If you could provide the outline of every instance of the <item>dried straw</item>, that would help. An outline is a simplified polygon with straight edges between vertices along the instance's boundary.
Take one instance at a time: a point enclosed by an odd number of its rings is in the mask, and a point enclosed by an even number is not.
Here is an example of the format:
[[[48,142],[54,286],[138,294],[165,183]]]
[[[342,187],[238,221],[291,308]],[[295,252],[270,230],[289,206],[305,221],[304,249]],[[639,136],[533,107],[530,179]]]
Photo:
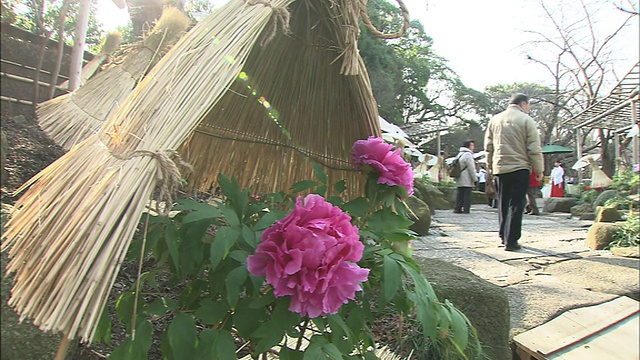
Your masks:
[[[108,120],[100,133],[90,136],[23,186],[29,188],[16,204],[16,208],[4,234],[3,250],[10,249],[7,271],[16,273],[10,304],[24,318],[31,318],[43,331],[62,332],[69,338],[79,336],[85,341],[91,341],[99,317],[134,232],[140,216],[156,185],[166,180],[168,158],[165,153],[180,146],[211,107],[215,105],[242,69],[248,55],[276,8],[286,7],[292,0],[272,0],[269,5],[262,2],[252,5],[240,0],[233,0],[199,23],[167,53]]]
[[[335,60],[346,53],[351,43],[353,17],[360,13],[357,1],[334,1],[332,6],[325,2],[300,1],[291,5],[290,35],[279,34],[266,46],[253,49],[243,69],[246,78],[236,80],[231,88],[207,115],[181,150],[182,155],[195,169],[188,178],[188,182],[206,192],[216,183],[218,172],[237,177],[241,185],[257,193],[277,192],[289,189],[295,182],[314,178],[312,163],[325,164],[330,184],[346,178],[352,195],[361,194],[366,178],[354,171],[350,159],[350,150],[356,140],[380,134],[377,110],[364,64],[356,51],[355,59],[344,59],[342,64]],[[341,71],[347,65],[352,76],[341,75]],[[268,110],[262,99],[266,100],[272,108]]]
[[[143,40],[132,45],[125,46],[117,57],[108,68],[91,79],[85,86],[81,87],[75,92],[63,95],[45,102],[38,105],[36,112],[40,126],[55,142],[67,150],[89,136],[98,132],[106,120],[128,96],[136,85],[142,78],[158,61],[163,53],[179,39],[189,24],[189,18],[182,12],[174,7],[167,7],[153,29]]]
[[[115,52],[120,45],[121,40],[121,36],[120,32],[109,32],[106,37],[99,54],[95,56],[83,67],[81,72],[80,87],[85,85],[87,81],[91,78],[104,62],[108,59],[109,55]],[[67,90],[68,88],[69,80],[67,80],[57,86],[58,89],[63,90]]]

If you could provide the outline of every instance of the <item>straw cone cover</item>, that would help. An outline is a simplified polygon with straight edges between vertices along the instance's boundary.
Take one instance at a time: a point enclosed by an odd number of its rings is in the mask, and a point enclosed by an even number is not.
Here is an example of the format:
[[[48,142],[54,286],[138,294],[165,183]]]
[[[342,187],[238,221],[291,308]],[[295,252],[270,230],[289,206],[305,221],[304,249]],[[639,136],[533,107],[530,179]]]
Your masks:
[[[10,260],[6,271],[16,273],[10,304],[23,318],[28,317],[44,331],[62,332],[69,338],[80,336],[85,342],[92,339],[98,319],[137,225],[140,216],[156,185],[175,181],[175,166],[169,157],[185,140],[205,114],[220,98],[240,72],[249,53],[272,16],[288,6],[292,0],[276,0],[250,3],[240,0],[233,0],[202,21],[177,43],[143,80],[104,125],[100,133],[90,136],[23,186],[27,189],[18,201],[3,237],[2,249],[9,251]]]

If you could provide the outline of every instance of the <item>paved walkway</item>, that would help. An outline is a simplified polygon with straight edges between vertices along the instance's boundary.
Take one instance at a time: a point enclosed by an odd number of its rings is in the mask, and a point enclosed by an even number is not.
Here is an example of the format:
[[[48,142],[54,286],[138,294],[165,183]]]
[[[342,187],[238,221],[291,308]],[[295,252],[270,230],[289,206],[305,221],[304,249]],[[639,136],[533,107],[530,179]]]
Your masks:
[[[606,250],[592,250],[586,246],[585,240],[591,221],[582,221],[570,218],[568,214],[545,214],[538,216],[524,215],[522,237],[519,242],[524,248],[516,252],[508,252],[497,245],[501,242],[497,234],[498,222],[497,210],[484,205],[472,205],[471,214],[455,214],[450,210],[436,211],[432,219],[430,234],[414,242],[414,255],[445,260],[471,271],[477,275],[505,289],[510,299],[511,315],[511,337],[544,323],[567,309],[600,303],[625,294],[638,299],[640,272],[640,259],[619,257]]]

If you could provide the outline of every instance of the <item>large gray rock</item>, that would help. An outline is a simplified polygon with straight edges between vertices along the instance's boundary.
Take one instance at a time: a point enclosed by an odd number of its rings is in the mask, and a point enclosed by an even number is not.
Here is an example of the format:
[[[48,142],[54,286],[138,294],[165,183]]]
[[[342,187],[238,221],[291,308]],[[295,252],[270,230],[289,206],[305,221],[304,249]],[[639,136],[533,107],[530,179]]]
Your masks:
[[[593,205],[593,210],[596,211],[598,206],[604,206],[607,200],[614,198],[619,195],[617,190],[605,190],[597,196],[596,199],[592,205]]]
[[[578,204],[571,207],[570,212],[572,216],[579,216],[586,213],[590,213],[593,212],[593,208],[591,204]]]
[[[614,247],[610,249],[611,253],[617,256],[624,257],[636,258],[640,258],[640,247],[636,246],[632,246],[628,247]]]
[[[487,204],[488,202],[488,200],[484,192],[476,191],[472,191],[472,204]]]
[[[418,235],[423,236],[427,235],[428,233],[431,222],[431,212],[429,206],[425,202],[414,196],[411,196],[407,202],[408,206],[417,217],[417,219],[410,218],[415,222],[410,226],[410,230],[415,231]]]
[[[427,184],[421,181],[416,181],[414,184],[414,192],[415,196],[425,202],[429,207],[432,214],[434,214],[436,210],[448,210],[453,208],[452,203],[446,198],[444,193],[439,190],[435,185]]]
[[[564,198],[550,197],[552,198],[547,198],[544,205],[543,210],[545,212],[551,213],[558,212],[570,213],[573,206],[577,203],[578,199],[576,198]]]
[[[511,360],[511,351],[509,345],[510,319],[509,301],[506,293],[502,288],[487,281],[467,270],[442,260],[416,257],[416,261],[421,267],[423,273],[432,285],[440,301],[447,299],[450,301],[467,316],[477,331],[485,352],[489,359],[496,360]]]
[[[613,241],[613,237],[615,232],[621,225],[616,223],[596,222],[590,226],[586,239],[586,245],[592,249],[596,250],[600,250],[604,249]]]

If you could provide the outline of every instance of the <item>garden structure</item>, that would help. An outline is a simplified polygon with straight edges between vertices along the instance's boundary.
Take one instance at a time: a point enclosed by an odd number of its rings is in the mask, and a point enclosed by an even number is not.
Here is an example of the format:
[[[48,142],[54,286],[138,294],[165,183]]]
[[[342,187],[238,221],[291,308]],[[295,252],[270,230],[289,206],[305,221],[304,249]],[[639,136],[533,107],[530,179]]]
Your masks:
[[[576,130],[576,159],[582,158],[582,141],[583,131],[598,128],[611,129],[615,134],[614,138],[615,154],[616,158],[620,157],[619,137],[627,135],[631,138],[632,144],[631,164],[636,164],[640,163],[639,133],[638,129],[640,125],[638,115],[640,108],[640,61],[630,70],[611,91],[607,96],[590,106],[580,113],[565,122],[563,126],[573,126]]]

